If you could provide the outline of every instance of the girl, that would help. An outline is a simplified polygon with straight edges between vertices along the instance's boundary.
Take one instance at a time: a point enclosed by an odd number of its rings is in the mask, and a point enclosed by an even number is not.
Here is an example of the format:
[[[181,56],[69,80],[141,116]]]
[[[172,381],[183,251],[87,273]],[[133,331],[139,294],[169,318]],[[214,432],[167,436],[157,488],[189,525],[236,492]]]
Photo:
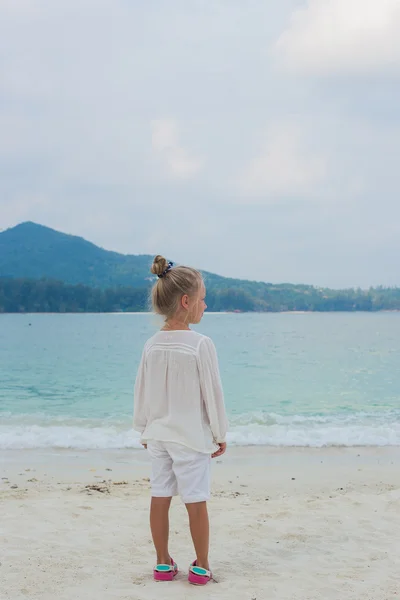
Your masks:
[[[156,256],[150,271],[159,277],[152,290],[152,303],[154,311],[164,317],[164,326],[145,345],[135,384],[134,428],[141,433],[141,442],[150,454],[152,465],[152,495],[150,515],[151,530],[158,562],[154,570],[154,579],[158,581],[172,581],[179,569],[168,550],[169,528],[169,512],[172,496],[180,495],[187,509],[196,558],[189,568],[189,582],[196,585],[206,585],[212,578],[208,560],[209,544],[209,522],[206,502],[210,497],[210,459],[225,454],[227,422],[216,352],[212,340],[190,329],[188,325],[200,323],[205,309],[205,286],[201,275],[196,269],[174,265],[161,256]]]

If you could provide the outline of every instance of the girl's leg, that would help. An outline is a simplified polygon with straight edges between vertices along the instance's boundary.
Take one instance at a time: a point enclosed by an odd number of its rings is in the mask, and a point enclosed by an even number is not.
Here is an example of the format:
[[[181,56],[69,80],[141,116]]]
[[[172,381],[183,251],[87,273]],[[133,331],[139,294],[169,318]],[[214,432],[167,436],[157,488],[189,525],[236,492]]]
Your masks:
[[[207,506],[207,502],[200,502],[187,504],[186,505],[189,517],[190,529],[197,559],[196,566],[209,570],[209,562],[208,558],[209,548],[209,522]]]
[[[163,564],[167,565],[171,564],[171,559],[168,548],[169,536],[169,511],[172,498],[170,497],[152,497],[151,501],[150,518],[150,523],[153,541],[157,555],[157,564]]]

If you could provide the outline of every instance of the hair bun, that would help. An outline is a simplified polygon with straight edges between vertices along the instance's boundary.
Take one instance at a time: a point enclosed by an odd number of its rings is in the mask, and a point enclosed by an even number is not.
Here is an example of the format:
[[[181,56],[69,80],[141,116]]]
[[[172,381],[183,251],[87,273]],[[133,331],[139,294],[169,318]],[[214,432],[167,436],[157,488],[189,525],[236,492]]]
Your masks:
[[[162,275],[166,270],[167,269],[169,264],[167,260],[162,256],[161,255],[157,255],[154,259],[151,268],[151,273],[158,276]]]

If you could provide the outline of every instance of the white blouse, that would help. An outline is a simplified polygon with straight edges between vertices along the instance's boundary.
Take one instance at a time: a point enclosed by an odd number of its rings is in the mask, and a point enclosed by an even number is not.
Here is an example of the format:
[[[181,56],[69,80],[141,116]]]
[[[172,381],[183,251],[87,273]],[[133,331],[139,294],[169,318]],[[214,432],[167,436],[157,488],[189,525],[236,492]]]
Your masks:
[[[150,440],[179,443],[199,452],[208,453],[215,451],[216,443],[225,442],[227,426],[225,407],[216,351],[211,339],[192,330],[177,330],[173,331],[158,331],[145,345],[135,384],[134,403],[134,429],[142,433],[141,440],[144,444]]]

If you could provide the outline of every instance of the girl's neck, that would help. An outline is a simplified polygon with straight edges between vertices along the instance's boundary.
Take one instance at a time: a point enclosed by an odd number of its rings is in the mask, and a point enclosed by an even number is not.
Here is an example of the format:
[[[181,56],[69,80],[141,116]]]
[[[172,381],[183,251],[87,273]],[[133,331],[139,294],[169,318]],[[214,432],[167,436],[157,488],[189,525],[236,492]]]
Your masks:
[[[171,319],[166,321],[162,329],[162,331],[185,330],[190,330],[189,326],[185,323],[176,319]]]

